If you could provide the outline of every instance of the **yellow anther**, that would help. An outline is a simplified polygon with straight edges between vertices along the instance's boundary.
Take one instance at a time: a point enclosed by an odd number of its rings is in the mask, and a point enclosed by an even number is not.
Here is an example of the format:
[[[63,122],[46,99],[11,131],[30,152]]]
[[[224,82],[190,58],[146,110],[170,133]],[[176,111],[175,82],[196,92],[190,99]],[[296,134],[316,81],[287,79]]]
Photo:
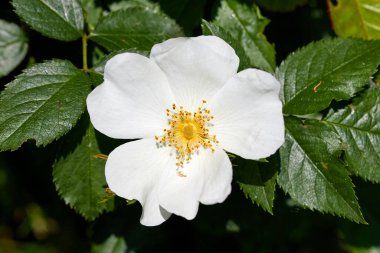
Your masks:
[[[180,177],[186,177],[186,175],[181,172],[182,171],[177,170],[177,175]]]
[[[210,148],[214,153],[215,149],[214,147],[218,142],[215,135],[209,135],[209,131],[208,127],[212,125],[209,123],[214,117],[210,115],[211,111],[203,107],[207,100],[202,100],[202,104],[195,112],[190,112],[183,109],[183,106],[177,107],[176,104],[172,104],[172,111],[168,109],[165,111],[168,118],[170,129],[164,129],[164,134],[161,136],[155,136],[156,141],[160,144],[175,148],[176,152],[177,167],[182,167],[185,161],[189,162],[193,153],[197,150],[202,147],[206,149]]]

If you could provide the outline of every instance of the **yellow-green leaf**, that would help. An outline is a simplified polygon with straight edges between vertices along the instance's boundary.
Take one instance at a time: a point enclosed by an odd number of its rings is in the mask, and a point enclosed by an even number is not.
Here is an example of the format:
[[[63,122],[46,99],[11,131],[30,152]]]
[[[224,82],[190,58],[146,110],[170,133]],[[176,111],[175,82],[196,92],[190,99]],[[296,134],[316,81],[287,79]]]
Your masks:
[[[338,36],[343,37],[351,37],[367,39],[380,39],[380,0],[338,0],[336,6],[330,1],[328,1],[329,10],[330,10],[331,21],[332,21],[334,30]]]

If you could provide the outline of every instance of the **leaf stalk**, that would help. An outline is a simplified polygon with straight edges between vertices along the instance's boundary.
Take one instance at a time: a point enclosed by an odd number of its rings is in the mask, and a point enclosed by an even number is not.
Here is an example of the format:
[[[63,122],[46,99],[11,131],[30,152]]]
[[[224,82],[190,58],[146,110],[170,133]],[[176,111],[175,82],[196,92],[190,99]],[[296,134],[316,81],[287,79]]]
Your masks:
[[[88,37],[86,33],[84,33],[82,37],[82,48],[83,64],[83,70],[86,72],[88,72],[87,55],[87,39]]]

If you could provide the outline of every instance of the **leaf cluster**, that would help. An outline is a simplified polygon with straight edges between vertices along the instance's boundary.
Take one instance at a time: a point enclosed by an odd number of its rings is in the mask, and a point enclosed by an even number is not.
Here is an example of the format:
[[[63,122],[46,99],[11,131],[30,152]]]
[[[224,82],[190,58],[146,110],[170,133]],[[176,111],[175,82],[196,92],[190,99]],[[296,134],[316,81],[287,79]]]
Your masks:
[[[282,85],[281,96],[284,105],[283,110],[285,118],[286,140],[279,153],[279,158],[274,157],[270,162],[259,162],[237,159],[234,174],[238,183],[246,196],[272,214],[275,187],[276,183],[302,207],[338,215],[360,223],[366,223],[362,215],[350,176],[352,174],[360,176],[367,180],[378,182],[378,178],[380,160],[377,152],[380,146],[379,129],[379,88],[375,87],[367,88],[380,63],[380,41],[370,41],[335,38],[314,42],[290,54],[276,69],[276,76]],[[260,13],[255,5],[251,8],[236,1],[223,1],[214,22],[202,21],[204,33],[218,36],[224,39],[235,49],[241,60],[243,68],[254,67],[270,71],[274,67],[274,48],[267,41],[262,33],[268,22]],[[356,157],[368,157],[368,159],[360,159]],[[255,49],[261,53],[256,54]]]
[[[104,144],[89,122],[85,107],[85,100],[91,89],[102,82],[102,70],[107,59],[120,52],[137,52],[146,55],[152,46],[167,39],[191,34],[201,22],[202,34],[219,36],[233,47],[240,59],[239,69],[256,68],[273,73],[282,84],[281,96],[286,127],[285,142],[278,153],[264,161],[248,161],[237,157],[233,158],[235,180],[246,197],[272,214],[277,185],[301,207],[347,218],[358,223],[367,223],[362,214],[351,177],[358,176],[375,183],[380,183],[380,88],[373,79],[380,63],[380,41],[345,38],[330,38],[311,43],[291,54],[276,67],[275,48],[267,39],[263,32],[270,21],[262,15],[258,6],[234,0],[223,0],[212,19],[195,20],[188,12],[184,13],[181,8],[191,8],[198,17],[203,15],[206,0],[193,5],[184,0],[165,14],[164,10],[168,8],[168,0],[155,3],[145,0],[122,1],[110,4],[105,8],[89,0],[13,0],[12,4],[18,16],[33,30],[49,38],[65,43],[82,39],[82,58],[83,66],[79,67],[67,60],[54,59],[30,65],[12,81],[8,83],[0,95],[0,151],[15,150],[29,140],[34,140],[37,146],[45,146],[57,140],[61,143],[53,168],[53,178],[57,191],[64,201],[87,219],[94,220],[103,212],[114,210],[114,197],[106,189],[103,159],[113,145],[109,139]],[[27,29],[0,19],[0,77],[8,75],[26,56],[28,49]],[[344,8],[351,8],[342,1],[341,5],[332,8],[332,18],[338,35],[353,35],[338,24],[336,15],[347,15]],[[117,252],[125,250],[126,246],[115,237],[111,237],[102,245],[94,246],[94,252],[101,252],[102,247],[114,247]],[[274,1],[269,9],[288,11],[306,1]],[[368,28],[366,36],[357,36],[365,39],[378,38],[376,32]],[[376,21],[376,15],[365,16],[366,24]],[[265,9],[267,1],[258,1]]]

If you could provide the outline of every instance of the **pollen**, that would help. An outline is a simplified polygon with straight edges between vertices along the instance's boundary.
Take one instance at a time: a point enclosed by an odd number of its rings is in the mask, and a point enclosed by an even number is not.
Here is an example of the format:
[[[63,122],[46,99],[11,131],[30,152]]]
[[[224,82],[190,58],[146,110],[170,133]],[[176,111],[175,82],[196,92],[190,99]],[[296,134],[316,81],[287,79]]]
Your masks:
[[[210,149],[213,153],[215,151],[215,147],[218,143],[216,136],[209,133],[209,127],[212,126],[213,115],[211,115],[211,111],[205,108],[206,101],[203,99],[201,106],[198,107],[196,111],[192,112],[187,111],[181,106],[174,104],[170,108],[165,111],[168,118],[169,128],[164,130],[162,136],[155,136],[157,143],[161,146],[166,146],[173,147],[176,152],[176,167],[183,167],[185,162],[189,162],[193,154],[202,147],[206,149]],[[181,176],[185,176],[182,173]]]

